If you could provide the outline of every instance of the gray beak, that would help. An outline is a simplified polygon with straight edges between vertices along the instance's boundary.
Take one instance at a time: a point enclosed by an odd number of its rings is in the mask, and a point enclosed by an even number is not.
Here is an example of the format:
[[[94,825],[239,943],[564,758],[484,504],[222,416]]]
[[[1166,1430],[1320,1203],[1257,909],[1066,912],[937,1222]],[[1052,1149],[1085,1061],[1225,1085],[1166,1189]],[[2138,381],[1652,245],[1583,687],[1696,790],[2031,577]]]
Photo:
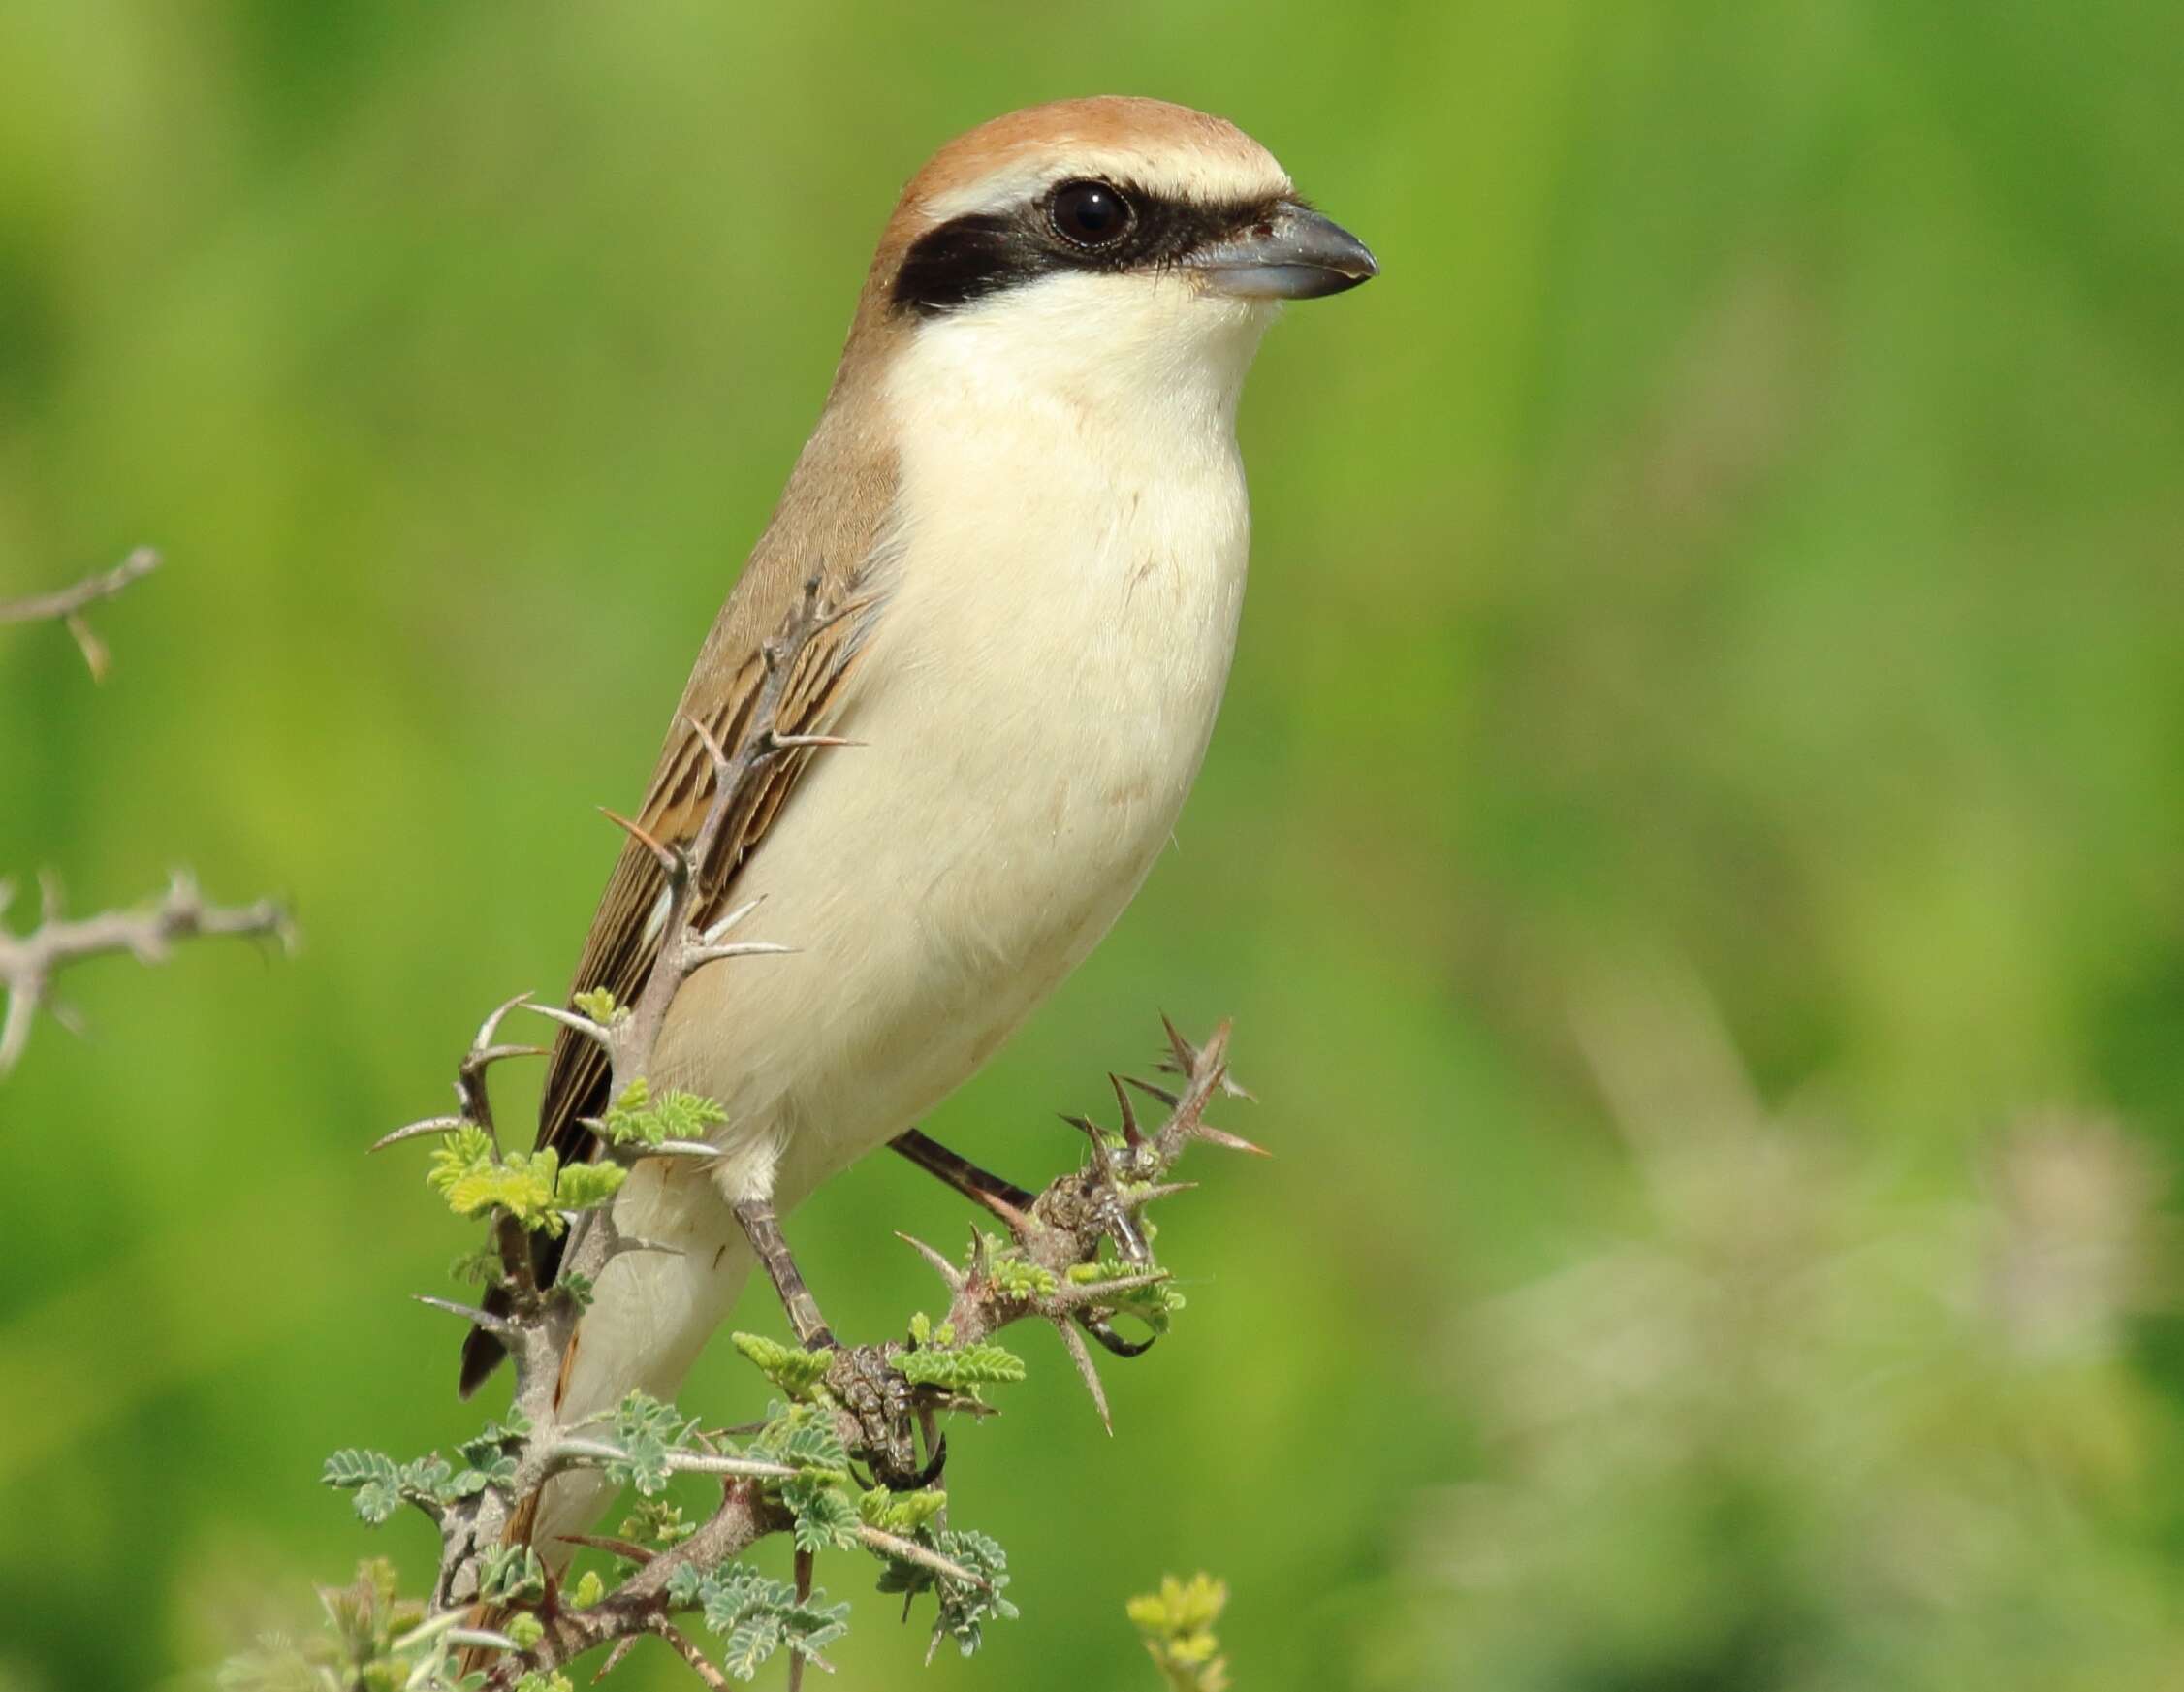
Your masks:
[[[1186,263],[1204,276],[1206,286],[1214,292],[1246,299],[1309,299],[1344,292],[1378,274],[1378,265],[1370,250],[1353,236],[1323,215],[1300,205],[1284,201],[1266,218],[1233,239],[1194,253]]]

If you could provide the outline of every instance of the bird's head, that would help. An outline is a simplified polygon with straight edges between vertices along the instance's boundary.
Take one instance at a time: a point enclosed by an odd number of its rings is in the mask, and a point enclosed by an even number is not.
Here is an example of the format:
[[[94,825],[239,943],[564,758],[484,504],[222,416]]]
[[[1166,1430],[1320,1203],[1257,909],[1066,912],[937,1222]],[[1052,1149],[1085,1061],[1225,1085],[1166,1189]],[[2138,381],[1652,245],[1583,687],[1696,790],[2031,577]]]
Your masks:
[[[1045,369],[1065,386],[1111,381],[1126,389],[1211,376],[1232,396],[1258,337],[1282,302],[1343,292],[1377,274],[1377,261],[1362,242],[1300,199],[1290,178],[1268,151],[1226,120],[1158,100],[1114,96],[1060,101],[1001,116],[947,144],[906,186],[882,239],[860,312],[859,330],[878,339],[945,337],[969,356],[1019,371]]]

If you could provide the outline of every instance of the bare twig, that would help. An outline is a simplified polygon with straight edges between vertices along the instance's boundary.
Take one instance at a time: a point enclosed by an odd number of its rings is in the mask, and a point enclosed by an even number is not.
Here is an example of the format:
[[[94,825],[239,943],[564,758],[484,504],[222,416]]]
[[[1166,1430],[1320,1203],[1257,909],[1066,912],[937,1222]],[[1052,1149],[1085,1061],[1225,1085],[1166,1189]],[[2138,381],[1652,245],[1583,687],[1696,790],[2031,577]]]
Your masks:
[[[287,907],[274,900],[260,900],[246,907],[225,908],[206,904],[189,875],[176,871],[163,898],[145,910],[107,912],[72,920],[63,916],[56,883],[46,880],[40,923],[25,934],[12,935],[0,926],[0,987],[7,995],[6,1013],[0,1020],[0,1076],[13,1068],[27,1043],[35,1015],[41,1007],[57,1011],[52,996],[55,977],[63,969],[96,956],[125,953],[147,965],[164,962],[174,942],[193,938],[225,936],[272,938],[285,951],[294,945],[294,930]],[[0,880],[0,915],[4,915],[14,888]]]
[[[0,603],[0,623],[61,621],[76,641],[95,681],[103,680],[111,665],[108,650],[89,625],[83,614],[91,605],[112,597],[159,565],[160,556],[150,548],[137,548],[118,565],[61,590]]]

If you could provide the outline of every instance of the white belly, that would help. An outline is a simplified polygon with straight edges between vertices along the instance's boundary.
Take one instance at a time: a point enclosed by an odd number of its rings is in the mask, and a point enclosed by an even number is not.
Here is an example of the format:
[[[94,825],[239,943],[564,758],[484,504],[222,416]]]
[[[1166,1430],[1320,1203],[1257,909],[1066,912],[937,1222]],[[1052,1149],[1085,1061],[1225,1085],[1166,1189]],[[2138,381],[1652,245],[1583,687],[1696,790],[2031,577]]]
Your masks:
[[[747,932],[800,948],[793,957],[717,965],[684,989],[663,1042],[658,1078],[719,1098],[730,1112],[716,1182],[732,1197],[773,1191],[783,1205],[904,1129],[966,1078],[1086,955],[1123,910],[1167,842],[1207,746],[1232,653],[1245,575],[1249,522],[1241,466],[1225,429],[1194,454],[1149,454],[1129,463],[1072,463],[1065,415],[997,434],[985,460],[951,440],[945,483],[905,464],[904,550],[841,730],[869,744],[821,753],[746,871],[739,892],[765,898]]]
[[[690,980],[671,1011],[651,1078],[715,1097],[728,1110],[717,1165],[641,1165],[615,1204],[625,1231],[679,1250],[623,1256],[604,1272],[565,1380],[562,1414],[581,1418],[638,1387],[667,1397],[736,1294],[751,1260],[723,1199],[769,1196],[784,1210],[837,1170],[899,1133],[967,1078],[1092,947],[1128,902],[1167,841],[1206,749],[1232,654],[1246,571],[1249,510],[1232,427],[1237,389],[1267,314],[1238,309],[1222,318],[1177,286],[1174,326],[1147,342],[1155,361],[1067,364],[1102,296],[1092,282],[1050,290],[1070,334],[1023,310],[922,333],[887,389],[902,458],[897,555],[841,728],[869,745],[820,752],[741,878],[739,893],[764,897],[744,932],[799,947],[794,956],[719,963]],[[551,1520],[579,1523],[596,1507],[598,1484],[572,1476],[550,1490]],[[1178,365],[1164,356],[1187,322],[1200,355]]]

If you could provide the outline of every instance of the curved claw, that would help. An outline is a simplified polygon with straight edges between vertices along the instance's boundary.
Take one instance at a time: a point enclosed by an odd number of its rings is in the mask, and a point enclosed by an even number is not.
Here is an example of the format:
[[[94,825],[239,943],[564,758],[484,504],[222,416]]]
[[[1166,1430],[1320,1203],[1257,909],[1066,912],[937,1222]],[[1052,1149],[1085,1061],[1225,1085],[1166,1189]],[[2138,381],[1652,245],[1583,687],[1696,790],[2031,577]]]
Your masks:
[[[944,1433],[938,1437],[925,1465],[919,1470],[908,1487],[895,1489],[902,1490],[921,1490],[931,1486],[940,1479],[945,1467],[947,1454],[946,1439]]]
[[[932,1486],[943,1473],[947,1454],[944,1435],[936,1443],[926,1462],[915,1470],[898,1468],[891,1456],[885,1461],[875,1460],[871,1466],[872,1484],[895,1492],[918,1491]]]
[[[1107,1318],[1092,1312],[1082,1312],[1079,1317],[1080,1325],[1101,1347],[1116,1357],[1126,1358],[1140,1356],[1152,1349],[1157,1338],[1156,1334],[1138,1342],[1126,1340],[1114,1330]]]

